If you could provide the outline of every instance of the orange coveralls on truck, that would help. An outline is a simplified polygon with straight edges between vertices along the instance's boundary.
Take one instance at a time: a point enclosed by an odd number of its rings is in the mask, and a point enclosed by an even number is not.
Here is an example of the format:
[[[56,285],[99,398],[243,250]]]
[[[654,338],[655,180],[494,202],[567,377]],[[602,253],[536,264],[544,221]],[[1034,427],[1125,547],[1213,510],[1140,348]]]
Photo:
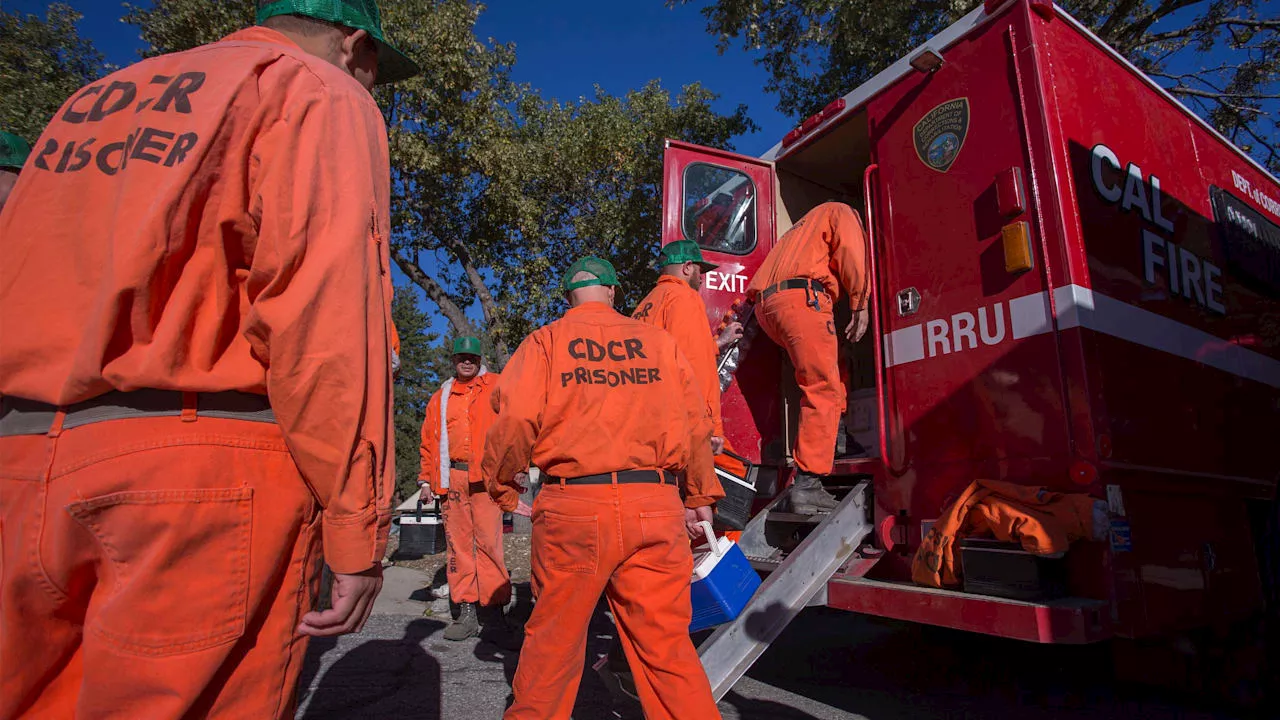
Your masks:
[[[211,45],[142,61],[81,89],[65,103],[40,139],[0,221],[0,396],[0,718],[293,718],[294,689],[309,635],[334,635],[360,628],[380,585],[394,479],[388,266],[389,178],[386,128],[368,87],[404,74],[377,59],[385,46],[374,4],[344,0],[342,17],[274,16]],[[320,548],[335,574],[332,610],[309,612],[318,588]]]
[[[723,494],[712,468],[709,416],[691,368],[668,333],[617,313],[612,306],[617,277],[609,262],[587,257],[570,267],[562,283],[572,306],[562,318],[534,332],[522,344],[506,367],[493,401],[500,412],[487,439],[482,475],[504,511],[516,509],[519,489],[512,477],[531,465],[541,468],[545,480],[533,506],[532,572],[538,600],[525,631],[525,643],[513,684],[514,702],[505,715],[508,720],[568,719],[576,698],[586,647],[588,624],[602,592],[606,593],[647,719],[719,717],[707,679],[687,631],[691,618],[690,582],[693,560],[686,528],[689,515],[709,519],[711,505]],[[682,471],[687,475],[684,502],[674,476]]]
[[[840,418],[845,408],[846,396],[838,366],[838,347],[832,307],[839,300],[842,288],[848,293],[855,318],[845,333],[858,340],[866,327],[865,236],[856,212],[844,204],[829,201],[811,210],[780,238],[748,286],[747,297],[758,304],[756,315],[764,332],[788,353],[802,396],[794,458],[799,469],[792,501],[801,502],[797,495],[804,491],[804,504],[814,508],[834,507],[835,503],[821,488],[819,477],[832,472]]]
[[[458,374],[433,394],[428,404],[422,430],[420,483],[425,483],[431,494],[445,499],[442,508],[448,547],[447,574],[451,599],[461,607],[459,621],[444,632],[447,640],[462,640],[479,632],[476,605],[501,609],[511,597],[511,585],[503,554],[503,513],[486,490],[479,471],[484,452],[485,437],[496,416],[491,403],[492,391],[500,378],[500,374],[487,372],[480,364],[481,345],[477,337],[461,337],[453,342],[453,358],[460,368]],[[461,368],[467,369],[470,376],[462,377]],[[441,423],[442,404],[446,418]]]

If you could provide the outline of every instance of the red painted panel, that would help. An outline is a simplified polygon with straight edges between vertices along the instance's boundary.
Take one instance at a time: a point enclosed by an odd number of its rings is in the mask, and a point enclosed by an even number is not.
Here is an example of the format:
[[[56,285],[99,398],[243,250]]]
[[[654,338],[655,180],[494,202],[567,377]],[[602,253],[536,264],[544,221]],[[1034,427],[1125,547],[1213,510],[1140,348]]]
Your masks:
[[[1280,202],[1280,187],[1133,73],[1119,65],[1067,22],[1037,24],[1059,138],[1057,152],[1065,169],[1059,179],[1074,245],[1072,281],[1123,303],[1175,321],[1179,333],[1200,331],[1203,336],[1187,335],[1190,359],[1098,333],[1084,333],[1082,350],[1089,358],[1087,402],[1099,433],[1110,435],[1111,460],[1172,471],[1245,476],[1274,482],[1276,463],[1269,437],[1280,431],[1280,389],[1198,363],[1246,348],[1272,360],[1280,359],[1280,289],[1264,290],[1246,280],[1228,257],[1210,199],[1211,186],[1229,191],[1274,222],[1280,222],[1280,204],[1269,210],[1268,197]],[[1170,272],[1170,246],[1178,247],[1178,261]]]
[[[911,546],[919,541],[919,521],[935,519],[953,496],[978,477],[1052,485],[1068,491],[1069,446],[1061,369],[1049,312],[1041,214],[1028,142],[1024,83],[1031,72],[1015,56],[1022,20],[1020,13],[1006,13],[944,51],[946,63],[937,73],[909,75],[868,103],[875,159],[880,168],[875,207],[882,252],[881,296],[891,298],[913,286],[922,297],[918,313],[903,317],[896,309],[885,314],[889,351],[890,463],[899,477],[876,487],[880,516],[906,510],[913,527]],[[1031,223],[1036,269],[1020,273],[1006,272],[1001,227],[1018,219]],[[949,167],[945,122],[931,122],[930,113],[959,98],[967,102],[967,128]],[[1027,185],[1020,212],[1010,212],[1016,203],[1000,203],[999,178],[1010,178],[1015,167]],[[906,564],[886,563],[890,576],[902,577]]]

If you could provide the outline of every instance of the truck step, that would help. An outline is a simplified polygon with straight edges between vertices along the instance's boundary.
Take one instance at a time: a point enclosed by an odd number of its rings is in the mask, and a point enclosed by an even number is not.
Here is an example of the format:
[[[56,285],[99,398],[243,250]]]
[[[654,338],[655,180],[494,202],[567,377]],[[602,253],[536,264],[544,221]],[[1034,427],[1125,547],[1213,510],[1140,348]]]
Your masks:
[[[922,586],[908,582],[838,577],[827,584],[827,605],[834,608],[883,617],[1041,643],[1081,644],[1108,639],[1113,634],[1107,602],[1088,598],[1070,597],[1043,602],[1032,602]]]
[[[870,482],[864,481],[845,494],[839,505],[818,524],[771,572],[735,621],[719,627],[699,648],[699,653],[717,702],[724,696],[803,608],[810,604],[816,595],[825,594],[829,580],[845,566],[873,529],[868,517]],[[740,540],[743,551],[756,563],[778,557],[778,550],[770,545],[764,534],[769,511],[787,498],[788,491],[784,491],[768,508],[749,523]]]

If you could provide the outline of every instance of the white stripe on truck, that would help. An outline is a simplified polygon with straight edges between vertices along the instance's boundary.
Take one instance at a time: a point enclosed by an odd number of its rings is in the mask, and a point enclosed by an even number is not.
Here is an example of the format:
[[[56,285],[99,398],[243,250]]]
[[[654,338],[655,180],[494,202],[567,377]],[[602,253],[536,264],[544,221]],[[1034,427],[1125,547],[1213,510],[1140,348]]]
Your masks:
[[[1280,388],[1280,361],[1190,326],[1077,285],[1070,285],[1054,289],[1057,323],[1060,330],[1081,327],[1190,360],[1269,386]],[[970,335],[980,336],[983,344],[996,345],[1005,337],[1020,339],[1046,333],[1052,330],[1047,292],[1040,292],[1009,300],[1007,317],[1000,303],[979,309],[979,319],[992,323],[981,334],[960,332],[972,328],[972,322],[955,320],[974,313],[963,313],[899,329],[883,336],[886,367],[898,366],[976,347]],[[1003,335],[1002,321],[1008,317],[1008,336]],[[927,326],[940,323],[946,326],[934,328],[932,335]]]

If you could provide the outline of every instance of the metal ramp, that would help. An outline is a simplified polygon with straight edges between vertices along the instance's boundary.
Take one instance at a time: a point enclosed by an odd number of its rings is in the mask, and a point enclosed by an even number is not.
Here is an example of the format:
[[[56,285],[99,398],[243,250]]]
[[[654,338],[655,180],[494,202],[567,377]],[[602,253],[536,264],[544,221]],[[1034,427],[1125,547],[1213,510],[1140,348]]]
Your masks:
[[[716,701],[721,700],[803,608],[811,604],[825,604],[827,584],[837,572],[846,577],[860,577],[875,560],[856,558],[855,552],[871,532],[869,481],[862,481],[849,490],[830,514],[815,517],[790,514],[789,490],[779,495],[766,509],[755,516],[744,530],[738,545],[758,568],[774,568],[735,622],[720,626],[698,649]],[[812,526],[817,525],[792,548],[787,542],[799,534],[799,526]]]

